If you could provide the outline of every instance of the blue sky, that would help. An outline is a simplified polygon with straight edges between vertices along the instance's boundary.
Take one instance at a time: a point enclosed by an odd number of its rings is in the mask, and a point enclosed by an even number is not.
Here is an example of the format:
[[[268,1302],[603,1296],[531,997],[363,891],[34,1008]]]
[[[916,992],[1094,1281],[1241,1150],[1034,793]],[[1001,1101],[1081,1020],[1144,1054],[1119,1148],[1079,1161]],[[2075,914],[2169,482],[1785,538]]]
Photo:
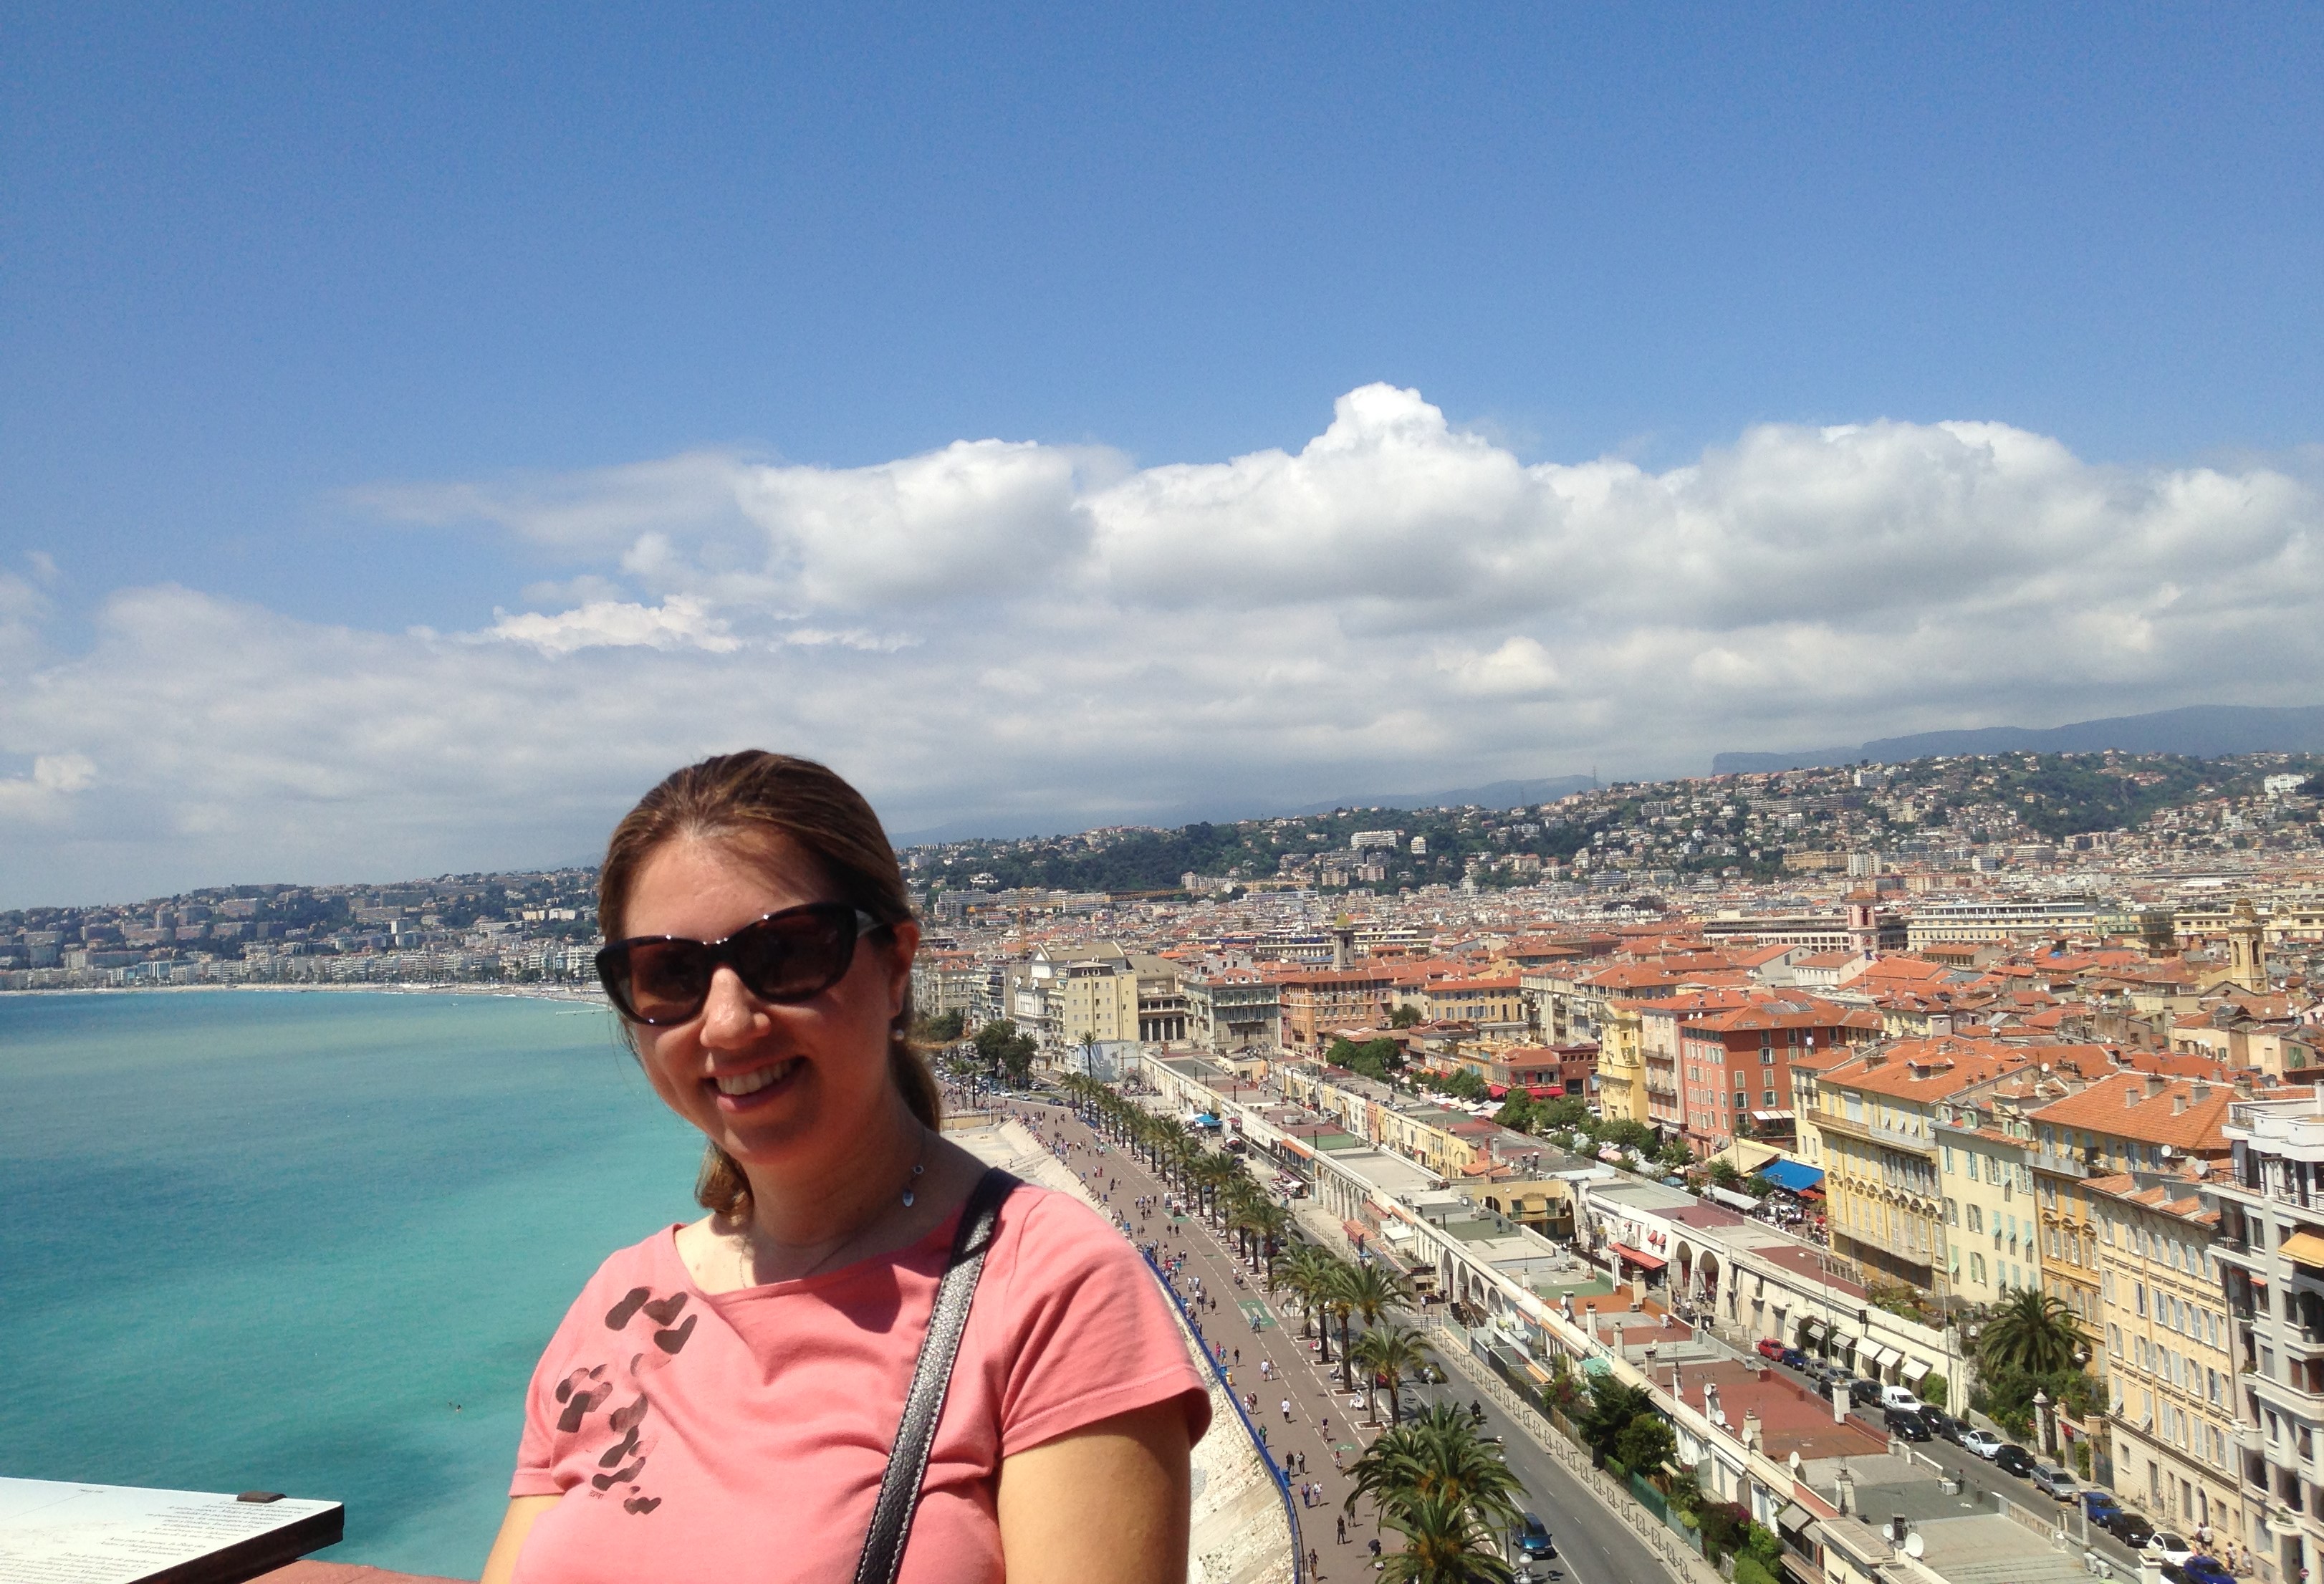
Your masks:
[[[2313,7],[1224,8],[262,8],[140,11],[23,5],[0,21],[0,569],[9,674],[47,705],[0,705],[0,844],[25,840],[44,888],[189,880],[262,855],[224,808],[290,809],[348,765],[232,664],[272,632],[283,656],[604,605],[665,612],[645,642],[598,620],[589,651],[643,688],[708,657],[771,691],[853,686],[859,710],[995,669],[993,655],[944,648],[969,622],[1084,655],[1091,639],[1038,633],[1017,600],[1130,598],[1021,522],[975,539],[1015,576],[899,614],[864,585],[817,599],[702,578],[811,563],[761,512],[697,510],[772,465],[846,480],[967,440],[1035,443],[1078,468],[1068,493],[1105,544],[1120,490],[1276,449],[1296,458],[1335,422],[1333,402],[1376,382],[1417,394],[1453,436],[1526,467],[1629,463],[1674,489],[1765,427],[1998,425],[2061,447],[2089,501],[2173,502],[2190,468],[2268,508],[2246,570],[2273,588],[2310,565],[2324,391],[2322,19]],[[787,732],[865,775],[906,825],[980,815],[1105,817],[1197,794],[1315,797],[1577,769],[1697,769],[1711,751],[2199,702],[2293,703],[2281,668],[2169,671],[2111,663],[2031,692],[1942,660],[1881,691],[1757,677],[1759,708],[1579,686],[1607,624],[1503,613],[1488,633],[1283,598],[1321,622],[1301,653],[1380,638],[1446,673],[1443,643],[1533,643],[1558,663],[1557,709],[1446,724],[1416,671],[1375,677],[1373,713],[1327,743],[1214,732],[1253,701],[1215,686],[1176,736],[1106,714],[1118,687],[1194,686],[1141,669],[1174,643],[1158,624],[1113,674],[954,751],[993,762],[957,779],[775,712],[675,725],[591,785],[554,839],[581,852],[646,766],[727,737]],[[1827,522],[1831,480],[1786,475],[1782,507],[1704,506],[1729,550],[1811,517],[1842,583],[1877,585],[1898,570],[1881,525],[1932,509],[1925,480]],[[414,789],[399,844],[351,844],[332,821],[390,794],[365,782],[324,800],[300,862],[444,867],[512,839],[488,810]],[[170,653],[203,665],[209,731],[164,760],[130,722],[75,742],[91,703]],[[766,624],[804,619],[918,668],[882,679],[784,672]],[[1467,504],[1416,505],[1361,599],[1389,594],[1409,557],[1499,530]],[[1975,531],[2027,546],[2073,606],[2072,548],[2042,539],[2079,507],[1969,511]],[[1290,605],[1207,602],[1191,586],[1175,607],[1187,639],[1236,645],[1228,615],[1278,630]],[[554,644],[520,683],[476,677],[483,716],[580,683]],[[540,516],[611,487],[626,541]],[[1232,579],[1235,534],[1265,533],[1249,502],[1204,508],[1227,545],[1208,576]],[[724,458],[680,501],[641,505],[683,456]],[[493,740],[454,732],[429,746],[448,781]],[[687,549],[691,580],[650,567],[638,536]],[[2198,576],[2158,562],[2141,573],[2150,604]],[[255,770],[193,797],[208,754]],[[207,602],[148,631],[160,587]],[[2172,520],[2186,556],[2238,531]],[[1115,779],[1034,743],[1082,738]],[[1342,553],[1345,520],[1301,543]],[[1668,623],[1632,612],[1633,648]]]

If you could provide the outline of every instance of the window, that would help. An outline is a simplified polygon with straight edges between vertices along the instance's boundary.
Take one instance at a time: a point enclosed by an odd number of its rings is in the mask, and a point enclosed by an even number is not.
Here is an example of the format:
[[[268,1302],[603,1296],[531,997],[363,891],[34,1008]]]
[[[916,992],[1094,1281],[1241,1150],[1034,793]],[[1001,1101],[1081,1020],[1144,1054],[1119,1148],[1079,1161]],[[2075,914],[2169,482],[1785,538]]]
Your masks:
[[[1955,1171],[1955,1165],[1952,1147],[1948,1144],[1941,1147],[1942,1169],[1948,1174],[1953,1174]]]
[[[1763,1106],[1769,1109],[1774,1109],[1776,1104],[1776,1091],[1771,1088],[1763,1091]]]
[[[2148,1314],[2146,1288],[2143,1283],[2133,1283],[2135,1312],[2141,1318],[2144,1318]]]
[[[1970,1278],[1973,1283],[1983,1285],[1987,1279],[1985,1257],[1980,1254],[1972,1254],[1969,1258]]]

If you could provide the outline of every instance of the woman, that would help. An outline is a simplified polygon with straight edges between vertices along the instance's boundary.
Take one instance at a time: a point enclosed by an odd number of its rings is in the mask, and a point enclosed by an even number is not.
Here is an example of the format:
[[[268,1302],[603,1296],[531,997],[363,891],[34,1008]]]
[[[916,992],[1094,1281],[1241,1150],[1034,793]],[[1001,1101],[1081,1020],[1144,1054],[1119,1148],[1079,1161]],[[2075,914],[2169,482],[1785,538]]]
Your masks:
[[[484,1571],[484,1584],[622,1584],[843,1579],[853,1576],[957,1223],[984,1168],[939,1135],[933,1078],[909,1042],[909,967],[918,939],[892,852],[863,798],[824,766],[752,751],[713,759],[674,774],[647,796],[613,833],[601,878],[601,977],[649,1081],[661,1099],[709,1140],[696,1196],[710,1213],[612,1256],[581,1293],[535,1370],[508,1515]],[[1019,1185],[1000,1206],[900,1563],[904,1580],[1102,1580],[1157,1584],[1185,1579],[1192,1447],[1208,1424],[1208,1397],[1145,1266],[1093,1212],[1068,1197]]]

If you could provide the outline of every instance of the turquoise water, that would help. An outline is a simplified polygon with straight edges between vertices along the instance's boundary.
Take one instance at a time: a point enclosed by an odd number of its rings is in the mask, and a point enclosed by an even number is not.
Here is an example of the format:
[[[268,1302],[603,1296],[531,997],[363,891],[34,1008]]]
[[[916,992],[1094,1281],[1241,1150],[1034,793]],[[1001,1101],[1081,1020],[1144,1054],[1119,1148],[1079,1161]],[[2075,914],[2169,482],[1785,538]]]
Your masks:
[[[474,1579],[503,1509],[529,1370],[580,1285],[606,1253],[693,1211],[689,1193],[700,1140],[655,1100],[602,1010],[558,1002],[468,996],[215,991],[0,998],[0,1475],[218,1490],[262,1487],[346,1502],[348,1537],[327,1557]]]

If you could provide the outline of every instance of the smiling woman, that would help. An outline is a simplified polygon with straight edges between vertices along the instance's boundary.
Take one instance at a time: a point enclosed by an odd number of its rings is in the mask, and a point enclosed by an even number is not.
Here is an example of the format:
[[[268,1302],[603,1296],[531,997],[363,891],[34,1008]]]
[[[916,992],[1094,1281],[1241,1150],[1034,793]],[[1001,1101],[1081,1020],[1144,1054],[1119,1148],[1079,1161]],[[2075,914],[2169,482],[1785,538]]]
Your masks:
[[[822,765],[753,751],[704,761],[658,786],[615,830],[602,877],[600,973],[656,1093],[708,1140],[697,1197],[711,1214],[613,1255],[574,1303],[534,1373],[509,1514],[484,1574],[484,1584],[663,1579],[1173,1580],[1185,1577],[1192,1446],[1207,1426],[1208,1399],[1150,1277],[1128,1247],[1087,1208],[990,1172],[940,1136],[935,1084],[909,1040],[909,966],[918,938],[890,846],[862,797]]]

